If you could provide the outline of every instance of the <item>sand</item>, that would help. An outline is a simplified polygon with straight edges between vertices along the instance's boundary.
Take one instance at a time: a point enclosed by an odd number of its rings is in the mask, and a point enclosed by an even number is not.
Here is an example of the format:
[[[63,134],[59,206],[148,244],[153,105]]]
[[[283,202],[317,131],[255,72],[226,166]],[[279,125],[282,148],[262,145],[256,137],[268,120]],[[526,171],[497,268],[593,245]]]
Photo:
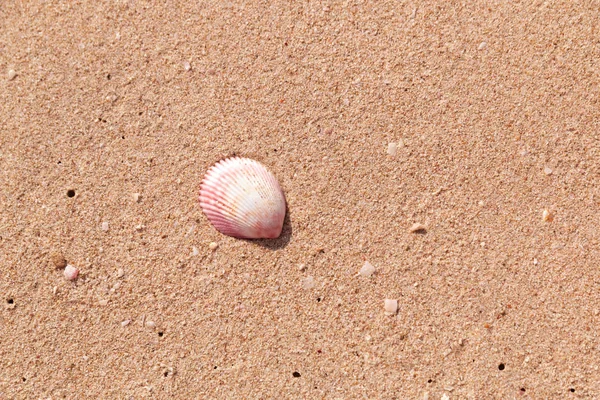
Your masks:
[[[600,320],[599,222],[600,200],[599,7],[594,1],[488,1],[169,2],[168,6],[146,1],[52,2],[7,0],[0,8],[0,302],[0,399],[272,399],[521,399],[599,398],[600,394],[598,324]],[[214,162],[233,154],[260,160],[277,176],[286,194],[290,213],[280,240],[247,242],[223,236],[210,226],[199,207],[198,193],[201,177]],[[65,280],[63,260],[81,271],[75,282]],[[357,275],[366,260],[377,269],[372,276]],[[397,300],[397,315],[384,311],[384,300]],[[412,233],[413,224],[422,224],[426,229]]]

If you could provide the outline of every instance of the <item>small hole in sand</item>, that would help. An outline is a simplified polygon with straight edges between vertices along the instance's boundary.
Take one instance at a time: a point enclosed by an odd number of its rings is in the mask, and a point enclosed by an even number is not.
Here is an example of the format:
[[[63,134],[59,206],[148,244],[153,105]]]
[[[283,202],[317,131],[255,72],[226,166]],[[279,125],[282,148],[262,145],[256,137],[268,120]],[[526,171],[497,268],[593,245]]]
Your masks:
[[[7,299],[7,301],[8,304],[13,304],[14,302],[15,301],[11,298]]]
[[[75,196],[75,191],[73,189],[69,189],[67,192],[67,196],[71,198]]]
[[[499,363],[498,369],[501,371],[505,369],[505,364],[501,363],[500,365]]]
[[[297,378],[301,376],[302,375],[298,372],[296,371],[292,373],[293,377]]]
[[[158,335],[159,337],[163,337],[163,333],[164,334],[161,330],[161,332],[158,332]]]

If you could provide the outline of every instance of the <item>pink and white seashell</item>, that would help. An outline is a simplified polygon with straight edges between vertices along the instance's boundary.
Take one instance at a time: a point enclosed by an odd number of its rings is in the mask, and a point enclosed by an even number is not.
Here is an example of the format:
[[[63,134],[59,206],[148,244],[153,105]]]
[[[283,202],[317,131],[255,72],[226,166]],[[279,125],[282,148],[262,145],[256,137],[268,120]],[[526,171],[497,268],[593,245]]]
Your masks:
[[[286,204],[283,192],[276,178],[265,166],[258,162],[247,158],[235,157],[222,160],[208,170],[201,184],[200,197],[200,204],[205,214],[211,223],[219,232],[232,237],[249,239],[270,238],[280,237],[286,212]]]

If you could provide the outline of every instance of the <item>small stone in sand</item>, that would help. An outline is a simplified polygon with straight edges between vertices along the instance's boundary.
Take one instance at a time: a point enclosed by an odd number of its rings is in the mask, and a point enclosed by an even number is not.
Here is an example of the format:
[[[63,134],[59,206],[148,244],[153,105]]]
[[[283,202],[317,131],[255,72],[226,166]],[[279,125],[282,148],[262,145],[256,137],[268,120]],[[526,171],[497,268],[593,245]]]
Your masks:
[[[487,42],[483,41],[485,42],[481,42],[478,47],[479,50],[482,50],[486,48],[487,46]]]
[[[75,267],[71,265],[66,265],[65,269],[64,270],[64,275],[67,280],[73,281],[77,279],[79,272],[79,270]]]
[[[155,322],[151,321],[147,321],[146,324],[147,327],[151,328],[155,328],[156,326]]]
[[[387,153],[387,154],[391,156],[395,156],[397,153],[397,149],[398,147],[396,143],[391,142],[388,144]]]
[[[298,267],[299,271],[303,271],[306,270],[306,265],[304,264],[299,264]]]
[[[16,71],[12,69],[10,69],[7,74],[8,80],[13,80],[17,75]]]
[[[192,254],[193,256],[197,256],[199,253],[199,249],[195,246],[193,246],[192,250]]]
[[[409,231],[412,233],[422,232],[426,231],[426,226],[420,223],[415,223],[410,227]]]
[[[364,264],[362,267],[359,272],[359,275],[366,277],[369,277],[374,274],[376,270],[374,266],[370,263],[367,261],[366,260]]]
[[[104,231],[108,231],[109,227],[109,223],[105,221],[103,223],[102,221],[101,229]]]
[[[53,252],[50,256],[53,266],[57,269],[61,269],[65,268],[67,264],[66,260],[62,254],[57,252]]]
[[[309,276],[302,280],[302,288],[306,290],[309,290],[314,288],[315,286],[315,281],[313,277],[314,276]]]
[[[218,243],[214,242],[211,242],[209,245],[209,249],[212,251],[216,250],[218,247]]]
[[[119,268],[117,272],[117,278],[122,278],[124,276],[125,272],[122,268]]]
[[[443,394],[441,398],[441,400],[450,400],[449,396],[447,394]]]
[[[124,327],[130,324],[131,321],[129,320],[125,320],[121,322],[121,326]]]
[[[544,209],[542,215],[542,217],[543,221],[548,222],[552,222],[554,218],[553,214],[548,210],[546,209]]]
[[[544,173],[547,175],[551,175],[553,172],[553,170],[549,167],[545,167],[544,169]]]
[[[395,299],[385,299],[384,304],[384,309],[386,313],[386,314],[393,315],[397,313],[398,309],[398,301]]]
[[[133,200],[137,203],[139,203],[141,201],[141,197],[142,197],[140,193],[133,193],[132,198],[133,196]]]
[[[183,65],[184,65],[184,67],[185,71],[189,71],[191,70],[191,66],[189,62],[187,61],[185,61]]]

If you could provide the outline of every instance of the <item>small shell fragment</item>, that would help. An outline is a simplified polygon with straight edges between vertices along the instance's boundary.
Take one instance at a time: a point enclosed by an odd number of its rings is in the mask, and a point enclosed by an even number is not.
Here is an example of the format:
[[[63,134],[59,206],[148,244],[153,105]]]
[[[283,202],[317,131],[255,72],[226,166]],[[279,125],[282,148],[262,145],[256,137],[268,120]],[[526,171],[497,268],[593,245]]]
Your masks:
[[[67,280],[72,281],[76,280],[78,276],[79,272],[79,270],[75,267],[69,264],[68,266],[67,264],[64,270],[64,275]]]
[[[554,218],[554,216],[549,210],[545,209],[544,208],[542,215],[542,217],[543,221],[548,222],[552,222]]]
[[[142,197],[140,193],[133,193],[132,197],[134,201],[134,202],[139,203],[141,201],[141,197]]]
[[[209,249],[212,251],[216,250],[218,247],[218,243],[214,242],[211,242],[209,245]]]
[[[359,272],[359,275],[366,277],[369,277],[374,274],[376,270],[374,266],[370,263],[367,261],[366,260],[364,264],[362,267]]]
[[[396,143],[391,142],[388,144],[387,153],[387,154],[391,156],[395,156],[397,153],[397,151],[398,147]]]
[[[411,233],[424,232],[426,229],[425,225],[424,225],[420,223],[414,223],[410,228],[409,230]]]
[[[16,71],[12,69],[10,69],[7,74],[8,80],[13,80],[17,75]]]
[[[124,327],[130,324],[131,321],[129,320],[125,320],[121,322],[121,326]]]
[[[553,172],[553,170],[549,167],[546,166],[544,169],[544,173],[547,175],[551,175]]]
[[[384,304],[384,309],[386,313],[386,314],[393,315],[397,313],[398,309],[398,301],[395,299],[385,299]]]
[[[154,321],[148,320],[150,321],[146,321],[146,327],[151,328],[152,328],[152,329],[156,327],[156,323]]]

